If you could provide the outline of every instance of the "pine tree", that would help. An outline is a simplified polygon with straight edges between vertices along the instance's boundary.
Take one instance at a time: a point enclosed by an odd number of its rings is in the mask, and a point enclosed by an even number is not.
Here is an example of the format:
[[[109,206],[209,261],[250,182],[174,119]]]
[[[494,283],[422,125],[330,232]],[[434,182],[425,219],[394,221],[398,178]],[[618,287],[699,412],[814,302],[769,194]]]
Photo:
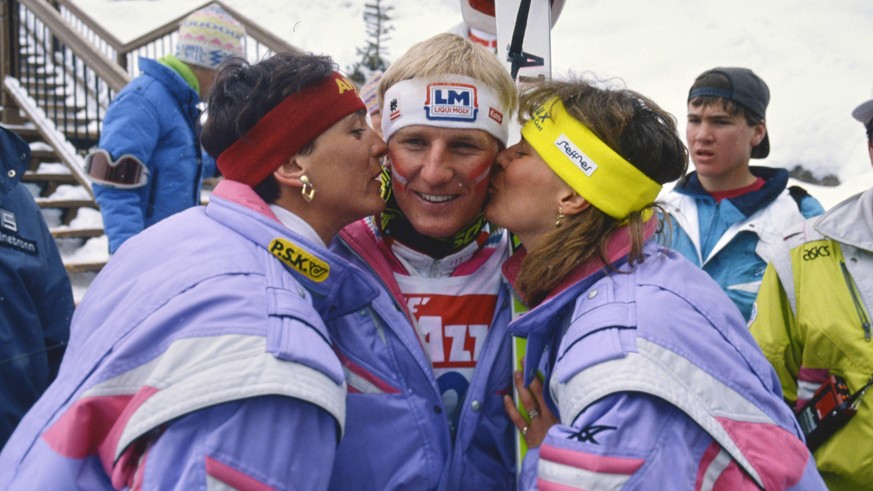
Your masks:
[[[390,14],[394,7],[385,5],[387,2],[380,0],[373,0],[373,3],[365,3],[363,17],[365,21],[368,39],[365,47],[356,49],[356,53],[362,58],[349,68],[350,78],[359,84],[363,84],[374,71],[386,69],[389,63],[386,59],[388,51],[384,43],[390,39],[389,34],[394,28],[388,24],[391,19]]]

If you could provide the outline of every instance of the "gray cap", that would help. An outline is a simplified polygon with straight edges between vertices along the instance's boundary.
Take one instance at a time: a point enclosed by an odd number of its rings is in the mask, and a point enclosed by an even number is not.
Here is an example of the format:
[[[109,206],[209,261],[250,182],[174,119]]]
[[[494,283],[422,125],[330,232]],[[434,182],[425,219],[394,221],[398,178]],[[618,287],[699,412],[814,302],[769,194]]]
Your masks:
[[[871,99],[861,104],[852,111],[852,116],[866,126],[868,124],[873,120],[873,99]]]
[[[769,89],[765,82],[753,72],[747,68],[731,67],[717,67],[702,73],[698,78],[710,74],[720,74],[728,80],[729,89],[706,86],[698,86],[689,91],[688,101],[694,98],[704,96],[719,97],[736,102],[759,117],[765,119],[766,110],[770,97]],[[769,130],[762,141],[752,149],[751,158],[764,158],[768,156],[770,148],[769,139]]]

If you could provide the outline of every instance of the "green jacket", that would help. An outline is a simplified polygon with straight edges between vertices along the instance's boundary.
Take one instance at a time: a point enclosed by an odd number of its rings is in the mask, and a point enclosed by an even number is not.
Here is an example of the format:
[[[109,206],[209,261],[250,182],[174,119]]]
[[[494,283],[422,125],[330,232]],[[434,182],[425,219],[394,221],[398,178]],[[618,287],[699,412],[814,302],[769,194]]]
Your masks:
[[[791,404],[801,406],[830,374],[845,378],[850,392],[858,391],[873,374],[873,342],[870,331],[870,312],[873,305],[873,188],[839,204],[820,217],[808,220],[788,231],[784,253],[767,267],[750,322],[751,332],[778,373],[786,400]],[[868,394],[862,401],[857,413],[847,424],[816,450],[814,454],[820,472],[831,490],[866,489],[873,480],[873,395]]]

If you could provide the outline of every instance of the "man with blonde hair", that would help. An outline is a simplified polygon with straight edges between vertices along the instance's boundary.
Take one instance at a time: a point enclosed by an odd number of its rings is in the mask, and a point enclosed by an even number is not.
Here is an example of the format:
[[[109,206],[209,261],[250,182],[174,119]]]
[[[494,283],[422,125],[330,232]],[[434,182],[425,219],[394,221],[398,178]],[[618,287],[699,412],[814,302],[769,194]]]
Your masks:
[[[482,212],[488,193],[489,174],[498,152],[506,147],[509,121],[517,100],[515,87],[505,68],[490,52],[455,34],[439,34],[413,46],[383,74],[378,93],[382,109],[382,131],[389,148],[385,173],[386,211],[345,227],[333,249],[371,274],[381,293],[371,308],[337,317],[327,324],[344,367],[349,390],[345,433],[339,447],[331,484],[331,489],[416,490],[515,489],[512,424],[504,412],[502,395],[511,392],[512,372],[509,324],[511,296],[501,280],[501,266],[510,251],[508,235],[485,220]]]

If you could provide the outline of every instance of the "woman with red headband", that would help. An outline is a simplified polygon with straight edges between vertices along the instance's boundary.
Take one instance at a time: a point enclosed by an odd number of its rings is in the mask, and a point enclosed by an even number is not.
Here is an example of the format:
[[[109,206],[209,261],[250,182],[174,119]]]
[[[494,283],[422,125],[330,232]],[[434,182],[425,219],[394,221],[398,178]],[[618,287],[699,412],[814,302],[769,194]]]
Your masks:
[[[524,372],[516,382],[527,417],[522,415],[506,395],[505,407],[530,449],[523,463],[520,489],[561,489],[824,489],[795,421],[781,397],[778,381],[749,333],[739,312],[708,275],[672,251],[659,247],[651,237],[659,226],[654,204],[663,184],[684,175],[688,156],[672,117],[650,100],[630,90],[605,88],[581,80],[539,84],[521,98],[522,140],[498,155],[485,217],[515,233],[524,247],[505,263],[503,272],[530,310],[509,325],[513,334],[528,338]],[[545,393],[526,389],[540,370],[544,376]]]
[[[345,418],[345,382],[342,367],[329,343],[324,321],[368,306],[377,292],[358,270],[325,247],[341,226],[384,209],[378,178],[386,146],[367,124],[365,106],[351,83],[336,72],[329,57],[280,53],[253,66],[238,58],[222,66],[209,99],[210,114],[202,133],[204,147],[216,157],[225,179],[216,187],[209,204],[174,215],[125,242],[92,285],[76,312],[69,347],[57,380],[19,426],[0,458],[0,481],[9,489],[326,489]]]

